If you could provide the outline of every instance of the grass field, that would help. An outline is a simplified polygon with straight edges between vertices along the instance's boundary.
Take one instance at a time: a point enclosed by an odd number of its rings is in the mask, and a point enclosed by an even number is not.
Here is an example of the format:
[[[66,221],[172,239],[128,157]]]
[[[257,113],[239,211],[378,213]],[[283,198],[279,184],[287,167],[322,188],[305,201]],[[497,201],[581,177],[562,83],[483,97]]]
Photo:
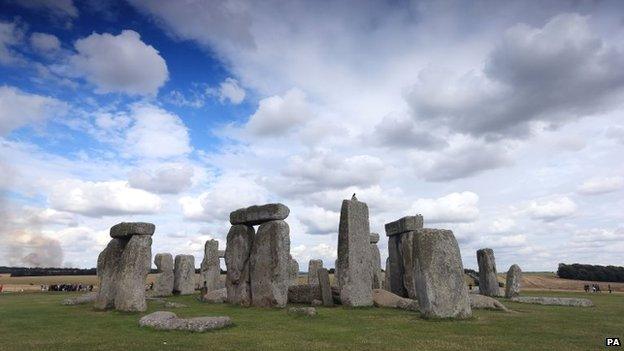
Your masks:
[[[62,306],[58,303],[71,293],[29,293],[0,295],[0,350],[215,350],[471,350],[601,350],[606,336],[624,337],[624,294],[592,294],[541,292],[532,292],[527,295],[542,295],[591,298],[595,303],[596,308],[577,308],[518,304],[503,300],[506,305],[518,313],[478,310],[470,321],[428,321],[420,319],[418,313],[390,309],[374,308],[350,309],[342,307],[320,309],[317,317],[290,316],[285,310],[250,308],[204,304],[195,300],[195,296],[173,297],[168,300],[185,303],[188,307],[173,310],[181,316],[226,315],[231,317],[236,325],[226,329],[200,334],[185,332],[161,332],[137,327],[141,315],[115,312],[95,312],[89,305],[75,306]],[[164,309],[162,305],[150,302],[148,312]]]

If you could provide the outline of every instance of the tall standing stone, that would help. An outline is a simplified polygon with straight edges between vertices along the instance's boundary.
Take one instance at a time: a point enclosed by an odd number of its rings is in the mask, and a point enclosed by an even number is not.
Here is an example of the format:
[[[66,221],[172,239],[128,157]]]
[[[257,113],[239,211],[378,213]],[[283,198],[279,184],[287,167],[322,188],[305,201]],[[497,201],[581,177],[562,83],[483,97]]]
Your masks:
[[[317,273],[319,285],[321,290],[321,294],[323,306],[330,307],[334,306],[333,300],[330,282],[328,270],[322,267],[317,269]]]
[[[500,290],[497,278],[497,272],[493,250],[489,248],[477,250],[477,258],[479,270],[479,288],[480,294],[492,297],[496,297],[500,296]]]
[[[157,268],[158,274],[155,281],[153,289],[153,296],[158,297],[162,297],[171,296],[173,292],[174,280],[174,267],[173,256],[169,253],[159,253],[155,255],[154,262]]]
[[[468,318],[472,315],[467,287],[464,281],[464,273],[459,246],[451,230],[429,229],[420,229],[414,232],[413,240],[414,248],[413,253],[414,257],[417,295],[421,313],[426,318]]]
[[[403,275],[402,278],[403,284],[407,297],[411,299],[417,299],[416,286],[416,281],[414,269],[415,265],[413,254],[414,239],[415,231],[410,231],[400,234],[399,250],[401,258],[400,264],[401,263]]]
[[[296,285],[298,284],[299,266],[298,262],[291,256],[290,257],[290,281],[289,285]]]
[[[385,265],[384,278],[384,284],[383,289],[387,291],[390,291],[390,275],[391,277],[390,268],[390,259],[391,258],[387,257]]]
[[[505,297],[510,298],[518,296],[520,292],[520,281],[522,276],[522,272],[520,268],[517,264],[513,264],[509,269],[506,276]]]
[[[393,235],[388,238],[388,243],[389,275],[388,279],[389,285],[389,291],[401,297],[407,297],[407,293],[405,289],[403,276],[404,272],[402,260],[402,256],[400,251],[401,243],[401,236],[397,235]]]
[[[207,292],[219,289],[220,268],[219,257],[219,252],[218,248],[219,244],[217,240],[208,240],[205,244],[204,257],[200,266],[200,287],[205,288]]]
[[[376,243],[379,241],[379,234],[373,232],[370,237],[370,248],[371,252],[370,254],[371,264],[370,266],[372,278],[372,289],[377,289],[381,288],[383,282],[381,268],[381,264],[380,251]]]
[[[358,201],[354,194],[351,200],[343,200],[340,217],[338,241],[338,264],[339,276],[340,298],[344,306],[369,306],[373,305],[372,294],[372,277],[370,273],[370,238],[369,215],[368,207],[366,203]]]
[[[227,235],[227,241],[225,253],[225,260],[227,272],[226,277],[227,302],[244,306],[249,306],[251,302],[250,269],[249,263],[251,250],[254,240],[255,232],[253,227],[244,225],[233,225],[230,229]]]
[[[256,236],[253,242],[250,258],[251,286],[252,305],[259,307],[283,307],[287,304],[290,270],[290,245],[289,226],[284,220],[274,220],[260,225]]]
[[[151,249],[152,239],[150,235],[133,235],[126,244],[119,262],[119,270],[117,279],[117,287],[115,297],[115,309],[121,311],[133,312],[138,311],[145,311],[147,307],[145,296],[145,282],[151,266]]]
[[[386,235],[388,236],[389,272],[388,283],[389,281],[389,291],[402,297],[416,298],[415,277],[414,279],[412,251],[414,230],[423,229],[423,219],[422,215],[417,215],[413,216],[407,216],[393,222],[387,223],[385,226]]]
[[[174,265],[174,288],[173,290],[174,294],[185,295],[194,294],[195,288],[195,261],[193,255],[176,255]]]
[[[309,262],[307,280],[308,278],[308,284],[313,285],[317,285],[319,284],[317,271],[319,268],[323,268],[323,261],[320,259],[310,259]]]
[[[117,286],[116,287],[117,273],[124,246],[122,239],[112,239],[104,250],[99,254],[97,264],[97,274],[99,282],[99,289],[94,306],[97,310],[106,310],[114,307],[114,302]]]

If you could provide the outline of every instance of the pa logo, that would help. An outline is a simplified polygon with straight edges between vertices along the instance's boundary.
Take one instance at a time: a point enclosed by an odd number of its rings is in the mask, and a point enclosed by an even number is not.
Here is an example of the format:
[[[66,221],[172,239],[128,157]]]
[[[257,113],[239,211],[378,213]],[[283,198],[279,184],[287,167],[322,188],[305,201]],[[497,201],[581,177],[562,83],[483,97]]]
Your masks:
[[[608,337],[606,338],[605,339],[605,346],[614,346],[621,347],[622,345],[621,341],[620,340],[618,337]]]

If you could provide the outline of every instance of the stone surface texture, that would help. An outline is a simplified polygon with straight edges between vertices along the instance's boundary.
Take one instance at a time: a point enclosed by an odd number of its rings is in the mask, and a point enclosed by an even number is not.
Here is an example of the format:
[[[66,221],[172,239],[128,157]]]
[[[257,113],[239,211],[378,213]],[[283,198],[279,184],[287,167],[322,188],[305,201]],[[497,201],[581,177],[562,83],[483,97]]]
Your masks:
[[[384,280],[383,289],[387,291],[390,291],[390,275],[391,277],[390,268],[390,259],[388,256],[385,263]]]
[[[582,298],[570,298],[552,297],[518,296],[510,299],[514,302],[547,305],[569,306],[574,307],[593,307],[594,305],[592,301],[588,299]]]
[[[176,255],[174,265],[174,286],[173,290],[174,294],[185,295],[195,294],[195,260],[193,255]]]
[[[334,305],[331,288],[329,274],[328,270],[325,268],[318,268],[317,271],[318,280],[318,284],[321,290],[322,301],[323,305],[327,307],[331,307]]]
[[[152,239],[150,235],[134,235],[130,237],[123,250],[120,258],[117,276],[114,306],[116,310],[129,312],[140,311],[145,311],[147,308],[145,292],[145,285],[146,279],[151,267],[151,251]]]
[[[298,282],[299,269],[299,265],[297,261],[291,256],[290,257],[290,263],[289,280],[290,278],[289,286],[292,285],[296,285]]]
[[[203,332],[211,330],[220,329],[228,326],[232,324],[230,317],[205,317],[183,318],[178,318],[176,314],[168,311],[157,311],[142,317],[139,321],[139,325],[142,327],[148,327],[159,330],[177,330],[197,332]]]
[[[290,212],[288,207],[280,203],[273,204],[257,205],[239,209],[230,213],[230,221],[232,225],[240,225],[240,224],[252,226],[275,220],[283,220],[287,218]]]
[[[401,260],[400,262],[403,274],[402,279],[404,290],[406,295],[405,296],[411,299],[417,299],[415,269],[415,259],[413,256],[415,231],[411,231],[409,232],[405,232],[399,235],[399,252]]]
[[[204,257],[200,265],[200,287],[204,288],[208,291],[212,291],[219,288],[220,268],[219,252],[218,248],[219,244],[217,240],[207,240],[205,244]]]
[[[158,297],[164,297],[169,296],[173,294],[174,278],[174,265],[173,256],[169,253],[159,253],[155,255],[154,262],[158,270],[158,274],[155,280],[151,296]]]
[[[401,234],[407,232],[414,231],[423,228],[423,219],[422,215],[417,215],[415,216],[407,216],[395,221],[385,224],[385,230],[387,236],[391,236]]]
[[[317,271],[319,268],[323,268],[323,261],[320,259],[313,259],[309,260],[308,270],[307,281],[308,279],[308,284],[319,284]]]
[[[200,301],[204,302],[213,303],[223,303],[226,301],[227,295],[227,291],[226,287],[221,289],[206,292],[204,295],[200,296]]]
[[[64,305],[78,305],[96,302],[97,294],[96,292],[90,292],[85,294],[73,297],[66,298],[62,300],[61,304]]]
[[[375,244],[379,242],[380,236],[378,233],[371,233],[370,238],[370,242],[371,244]]]
[[[506,298],[511,298],[519,295],[520,291],[520,283],[522,275],[522,272],[520,268],[517,264],[513,264],[509,269],[506,276],[505,295]]]
[[[382,287],[383,279],[381,268],[381,262],[380,251],[376,243],[370,243],[370,267],[372,278],[372,289],[378,289]]]
[[[479,272],[479,288],[480,294],[492,297],[496,297],[500,296],[500,290],[497,278],[497,272],[493,250],[489,248],[477,250],[477,257]]]
[[[253,242],[250,258],[250,273],[252,305],[259,307],[283,307],[287,304],[288,298],[288,289],[290,281],[290,230],[288,224],[282,220],[274,220],[263,224],[259,226],[257,234]]]
[[[114,302],[117,286],[116,282],[118,269],[122,254],[125,240],[119,239],[112,239],[104,250],[99,254],[97,264],[97,274],[99,282],[99,291],[94,306],[98,310],[106,310],[114,307]]]
[[[354,307],[363,306],[369,306],[373,305],[372,294],[372,276],[370,272],[370,238],[369,213],[367,204],[359,201],[354,197],[350,200],[344,200],[341,209],[338,240],[338,261],[340,296],[343,305]]]
[[[373,289],[373,296],[374,306],[379,307],[396,308],[413,311],[419,311],[418,301],[411,299],[402,297],[385,290],[381,289]]]
[[[426,318],[469,318],[472,314],[468,293],[468,289],[464,281],[464,273],[459,246],[451,230],[429,229],[420,229],[414,232],[413,240],[414,248],[413,252],[415,265],[414,269],[416,282],[417,293],[421,314]]]
[[[254,240],[255,234],[254,228],[246,225],[233,225],[230,229],[227,235],[227,242],[225,256],[225,260],[227,271],[226,277],[227,303],[249,306],[251,302],[250,269],[250,255]]]
[[[128,238],[134,235],[152,235],[155,231],[155,225],[151,223],[141,222],[122,222],[111,227],[110,232],[110,236],[114,238]]]
[[[299,285],[293,285],[289,286],[288,291],[288,302],[291,303],[310,304],[314,300],[322,300],[322,294],[321,290],[320,285],[315,285],[301,284]]]
[[[484,309],[501,310],[506,312],[510,312],[503,304],[494,298],[488,296],[477,294],[469,294],[470,300],[470,304],[472,309]]]

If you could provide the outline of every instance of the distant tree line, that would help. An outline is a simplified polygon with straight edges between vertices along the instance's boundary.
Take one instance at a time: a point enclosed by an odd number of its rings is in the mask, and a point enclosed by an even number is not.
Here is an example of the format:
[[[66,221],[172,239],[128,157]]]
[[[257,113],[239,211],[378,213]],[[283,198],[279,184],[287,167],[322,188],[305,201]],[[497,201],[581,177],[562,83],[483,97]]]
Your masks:
[[[9,274],[13,277],[28,276],[54,276],[69,275],[67,276],[76,275],[96,275],[96,268],[83,269],[79,268],[50,268],[34,267],[36,268],[28,267],[14,267],[0,266],[0,274]]]
[[[579,280],[599,281],[608,282],[624,282],[624,267],[616,266],[608,266],[592,265],[573,263],[575,264],[568,264],[560,263],[558,267],[557,274],[560,278]]]

